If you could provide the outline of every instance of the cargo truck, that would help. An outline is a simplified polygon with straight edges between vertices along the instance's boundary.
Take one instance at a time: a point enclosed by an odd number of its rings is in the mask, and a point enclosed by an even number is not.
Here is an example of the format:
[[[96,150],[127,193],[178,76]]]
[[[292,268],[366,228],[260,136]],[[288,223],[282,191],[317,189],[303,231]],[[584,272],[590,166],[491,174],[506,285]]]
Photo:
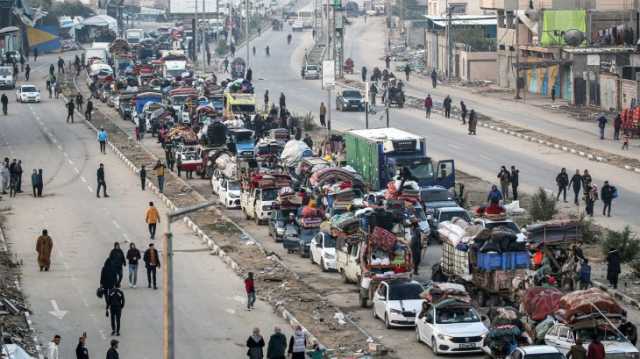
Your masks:
[[[345,133],[347,163],[363,176],[364,181],[368,184],[371,190],[378,190],[386,188],[387,183],[392,180],[402,168],[407,168],[410,174],[420,187],[440,185],[446,188],[454,187],[455,181],[455,167],[454,160],[443,160],[438,162],[436,167],[434,168],[432,159],[427,156],[426,145],[426,139],[422,137],[394,128],[381,128],[377,129],[352,130]]]

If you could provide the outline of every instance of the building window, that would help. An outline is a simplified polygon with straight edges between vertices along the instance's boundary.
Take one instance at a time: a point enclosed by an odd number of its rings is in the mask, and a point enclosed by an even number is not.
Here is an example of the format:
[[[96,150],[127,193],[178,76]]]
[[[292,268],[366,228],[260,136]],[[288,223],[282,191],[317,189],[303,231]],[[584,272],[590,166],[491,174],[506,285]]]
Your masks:
[[[451,11],[451,14],[458,15],[462,15],[466,14],[466,10],[467,4],[465,3],[451,3],[450,2],[449,7]]]

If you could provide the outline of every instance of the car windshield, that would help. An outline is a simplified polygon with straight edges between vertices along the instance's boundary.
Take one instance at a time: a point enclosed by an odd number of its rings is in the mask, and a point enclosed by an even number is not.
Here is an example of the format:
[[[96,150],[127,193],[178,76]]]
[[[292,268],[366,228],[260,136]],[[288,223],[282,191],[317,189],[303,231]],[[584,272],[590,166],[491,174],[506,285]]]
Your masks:
[[[183,69],[178,69],[176,70],[167,70],[167,73],[173,77],[180,77],[184,71]]]
[[[302,241],[307,242],[307,243],[311,241],[314,236],[319,232],[319,228],[305,228],[301,229],[300,234],[299,236]]]
[[[418,179],[422,179],[433,178],[434,174],[432,163],[428,162],[426,163],[422,163],[414,165],[411,166],[410,171],[412,175]]]
[[[499,227],[504,227],[516,233],[517,233],[521,232],[517,225],[513,222],[489,222],[485,223],[485,228],[488,229],[493,229]]]
[[[262,198],[260,198],[264,201],[272,201],[276,200],[278,192],[278,190],[276,189],[266,189],[262,190]]]
[[[565,359],[564,355],[560,353],[544,353],[542,354],[526,354],[525,358],[528,359]]]
[[[599,336],[601,341],[610,341],[625,342],[626,340],[616,332],[609,328],[604,328],[585,328],[576,330],[577,337],[582,339],[583,342],[590,342],[594,337]]]
[[[11,75],[12,73],[12,71],[8,68],[0,68],[0,75],[3,76]]]
[[[329,235],[325,235],[324,240],[324,247],[327,248],[335,248],[336,246],[336,242],[335,238],[334,238]]]
[[[389,300],[417,300],[421,298],[420,295],[423,291],[422,286],[416,283],[404,283],[402,284],[395,284],[390,286],[389,293]]]
[[[352,90],[354,91],[343,91],[343,97],[348,98],[361,98],[362,96],[359,91],[358,91]]]
[[[452,308],[444,308],[437,310],[437,324],[443,324],[467,323],[480,322],[479,317],[474,309],[470,307],[456,307]]]
[[[427,202],[448,201],[452,200],[451,199],[448,190],[442,189],[438,190],[425,190],[422,196],[424,201]]]
[[[318,69],[319,68],[315,65],[307,65],[306,68],[307,71],[317,71]]]
[[[229,181],[228,184],[228,189],[231,191],[238,191],[240,190],[240,186],[239,182],[235,181]]]
[[[37,92],[37,89],[35,87],[31,86],[23,86],[22,88],[22,92],[30,93],[31,92]]]
[[[446,221],[450,221],[452,218],[457,217],[461,218],[468,222],[471,220],[466,212],[467,211],[449,211],[445,212],[441,212],[440,214],[439,221],[442,222]]]

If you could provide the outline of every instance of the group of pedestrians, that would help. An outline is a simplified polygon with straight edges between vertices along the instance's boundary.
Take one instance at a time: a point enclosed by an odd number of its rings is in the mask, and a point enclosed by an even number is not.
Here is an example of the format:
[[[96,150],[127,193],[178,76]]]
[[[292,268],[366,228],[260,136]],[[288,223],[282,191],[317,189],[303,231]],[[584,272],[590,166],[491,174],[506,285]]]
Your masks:
[[[460,100],[460,118],[463,125],[468,125],[468,135],[477,135],[477,115],[474,109],[469,110],[463,100]],[[434,105],[433,99],[429,93],[424,99],[424,103],[425,115],[427,120],[431,119],[431,115]],[[451,118],[452,103],[453,101],[448,94],[443,101],[443,112],[445,118]]]
[[[5,157],[0,168],[0,190],[3,195],[9,194],[10,197],[15,197],[17,193],[22,193],[22,176],[23,172],[22,165],[22,161],[14,158],[11,162],[8,157]]]
[[[517,169],[515,165],[512,165],[509,170],[503,165],[497,175],[500,185],[500,191],[501,199],[506,201],[510,199],[514,201],[518,200],[519,174],[519,169]]]
[[[247,352],[248,359],[261,359],[265,358],[264,351],[264,347],[267,346],[266,359],[284,359],[288,356],[292,359],[303,359],[307,358],[308,337],[300,325],[296,325],[294,332],[290,337],[288,346],[286,337],[282,332],[281,328],[274,326],[274,333],[270,337],[267,344],[261,334],[259,328],[254,328],[246,342]],[[323,358],[324,350],[319,344],[314,342],[311,347],[313,351],[308,355],[313,359],[318,359]]]
[[[613,131],[614,129],[613,138],[614,141],[618,141],[622,138],[620,138],[622,127],[622,117],[620,113],[617,113],[613,120]],[[595,119],[598,125],[599,131],[600,140],[605,140],[605,130],[607,125],[609,121],[605,115],[603,113]],[[622,145],[622,150],[629,150],[629,145],[630,137],[628,133],[623,133],[622,140],[623,144]]]
[[[598,188],[593,182],[592,177],[586,168],[582,173],[577,169],[570,179],[569,177],[566,168],[562,168],[560,172],[555,178],[558,191],[555,199],[559,202],[561,194],[565,203],[567,203],[567,189],[572,188],[574,195],[574,204],[579,206],[579,199],[582,190],[585,206],[585,210],[588,216],[594,216],[594,208],[595,202],[599,199],[603,201],[603,216],[610,217],[613,202],[618,196],[617,188],[609,183],[609,181],[604,181],[602,188],[598,192]]]
[[[46,348],[46,359],[61,359],[65,356],[60,354],[61,335],[56,334]],[[89,352],[87,345],[87,335],[85,331],[79,338],[75,351],[76,359],[90,359]],[[118,351],[119,341],[115,339],[111,339],[109,348],[106,353],[106,359],[119,359],[119,353]]]

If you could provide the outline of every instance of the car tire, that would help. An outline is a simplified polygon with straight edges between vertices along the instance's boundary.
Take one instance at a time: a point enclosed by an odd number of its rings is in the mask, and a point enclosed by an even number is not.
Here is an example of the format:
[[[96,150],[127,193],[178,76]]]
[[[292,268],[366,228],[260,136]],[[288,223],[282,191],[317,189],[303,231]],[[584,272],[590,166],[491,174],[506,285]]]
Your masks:
[[[439,354],[437,346],[437,342],[435,338],[436,337],[432,337],[431,344],[432,351],[434,355],[438,355]]]
[[[328,272],[328,270],[326,266],[323,257],[320,262],[320,264],[322,272]]]
[[[345,284],[349,284],[350,282],[345,273],[344,270],[341,270],[340,273],[343,279],[343,281]]]
[[[258,216],[257,218],[257,213],[255,217],[254,221],[255,219],[255,224],[259,226],[261,223],[261,222],[259,218]]]
[[[372,306],[372,316],[374,320],[378,319],[378,318],[377,314],[375,310],[375,306]]]
[[[314,265],[316,264],[314,260],[314,257],[312,253],[311,252],[309,256],[311,264]]]
[[[385,328],[388,329],[392,329],[392,327],[389,321],[388,316],[385,312],[384,323],[385,321]]]

